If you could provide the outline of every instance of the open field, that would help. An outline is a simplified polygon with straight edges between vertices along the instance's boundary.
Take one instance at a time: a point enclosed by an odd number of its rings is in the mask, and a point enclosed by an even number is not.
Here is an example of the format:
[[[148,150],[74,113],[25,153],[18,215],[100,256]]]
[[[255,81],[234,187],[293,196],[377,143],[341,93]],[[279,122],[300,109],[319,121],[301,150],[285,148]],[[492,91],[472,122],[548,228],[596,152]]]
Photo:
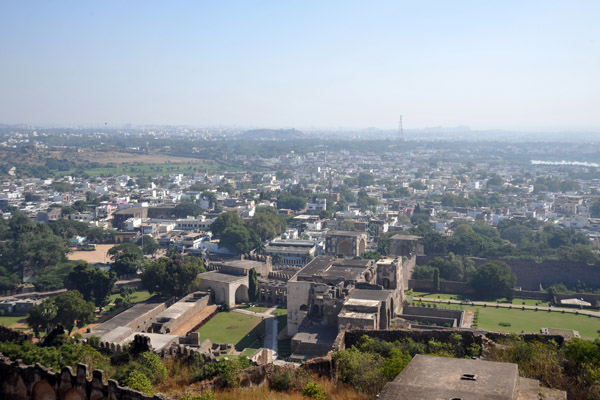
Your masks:
[[[115,244],[98,244],[95,251],[81,251],[75,250],[67,255],[68,259],[73,261],[77,260],[81,260],[92,264],[97,263],[103,263],[110,262],[110,259],[107,253]]]
[[[141,302],[146,300],[152,296],[148,291],[134,291],[130,296],[131,302],[135,304],[136,303]],[[109,304],[114,304],[114,302],[119,296],[119,294],[113,294],[109,296]]]
[[[479,298],[475,299],[473,296],[452,294],[437,293],[419,292],[412,292],[412,296],[415,297],[432,298],[439,299],[462,300],[470,299],[471,300],[491,302],[497,302],[516,305],[545,306],[549,303],[538,300],[524,299],[514,298],[511,303],[505,298]]]
[[[22,320],[25,320],[26,316],[0,316],[0,326],[10,327],[11,326],[17,323]]]
[[[582,338],[592,340],[598,337],[598,330],[600,330],[600,318],[572,314],[568,313],[528,310],[523,310],[517,306],[513,309],[476,306],[453,304],[437,304],[438,308],[468,310],[470,309],[479,311],[478,322],[478,328],[485,330],[518,333],[524,332],[531,333],[539,333],[541,328],[549,328],[570,329],[579,331]],[[510,323],[511,326],[502,326],[498,324],[502,322]]]
[[[59,152],[50,152],[51,155],[57,158],[63,158],[78,162],[97,162],[103,164],[111,163],[114,164],[127,164],[131,163],[150,164],[177,163],[199,162],[197,158],[176,156],[165,154],[144,154],[132,152],[108,151],[100,151],[81,148],[77,153],[67,152],[69,153]]]
[[[261,318],[250,315],[234,312],[220,312],[204,325],[198,329],[201,341],[207,338],[216,343],[233,343],[238,351],[248,347],[253,347],[254,342],[258,339],[260,329],[259,324],[263,323]],[[256,348],[262,347],[262,343],[258,344]]]

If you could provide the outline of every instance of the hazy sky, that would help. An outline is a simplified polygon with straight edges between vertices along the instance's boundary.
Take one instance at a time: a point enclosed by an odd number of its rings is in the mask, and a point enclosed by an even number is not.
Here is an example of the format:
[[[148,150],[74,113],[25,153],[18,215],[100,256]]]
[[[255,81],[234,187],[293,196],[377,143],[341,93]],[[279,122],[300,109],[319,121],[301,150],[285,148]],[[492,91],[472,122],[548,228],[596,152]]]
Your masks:
[[[128,1],[0,1],[0,122],[44,124],[174,124],[285,127],[374,127],[389,129],[397,127],[399,114],[403,114],[405,128],[466,125],[476,129],[600,129],[600,1],[480,1],[347,1]]]

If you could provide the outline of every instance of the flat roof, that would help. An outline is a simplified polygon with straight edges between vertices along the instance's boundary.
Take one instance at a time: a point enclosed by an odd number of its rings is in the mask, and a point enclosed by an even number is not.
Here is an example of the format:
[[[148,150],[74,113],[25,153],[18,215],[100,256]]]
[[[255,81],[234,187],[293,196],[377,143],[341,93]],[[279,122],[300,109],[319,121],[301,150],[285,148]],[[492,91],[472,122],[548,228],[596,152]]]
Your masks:
[[[410,235],[396,234],[391,237],[391,239],[398,240],[415,240],[422,239],[422,237],[420,236],[414,235]]]
[[[368,320],[375,320],[376,318],[376,314],[374,313],[368,313],[349,311],[342,311],[338,316],[339,319],[339,317],[355,319]]]
[[[382,290],[360,289],[354,289],[349,296],[350,299],[371,300],[378,301],[378,302],[382,301],[386,301],[390,296],[390,290]]]
[[[442,399],[497,400],[513,400],[516,396],[518,373],[518,364],[475,360],[416,355],[402,372],[391,382],[385,386],[379,397],[380,400],[397,400],[404,399],[419,400]],[[474,375],[475,380],[462,378],[467,375]]]
[[[219,282],[230,283],[235,282],[241,280],[246,280],[249,278],[244,275],[232,275],[221,273],[217,271],[210,271],[199,274],[202,280]]]
[[[335,230],[337,231],[331,231],[327,232],[327,236],[345,236],[356,237],[364,235],[366,235],[366,232],[352,231],[339,231]]]
[[[333,327],[319,326],[315,326],[308,328],[304,331],[295,334],[292,339],[306,343],[317,344],[328,344],[332,345],[336,338],[338,333],[337,328]]]

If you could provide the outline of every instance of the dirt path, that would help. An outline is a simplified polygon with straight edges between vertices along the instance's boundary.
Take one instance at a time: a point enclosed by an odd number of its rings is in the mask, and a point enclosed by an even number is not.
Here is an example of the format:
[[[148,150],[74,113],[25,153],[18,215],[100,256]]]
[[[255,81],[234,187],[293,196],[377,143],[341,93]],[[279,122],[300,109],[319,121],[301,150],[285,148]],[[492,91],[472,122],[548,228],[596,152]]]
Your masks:
[[[95,251],[81,251],[75,250],[67,255],[68,260],[82,260],[92,264],[97,263],[106,263],[111,261],[107,253],[115,244],[98,244]]]
[[[463,328],[471,328],[472,326],[473,321],[474,317],[474,311],[472,310],[466,310],[464,316],[461,326]]]

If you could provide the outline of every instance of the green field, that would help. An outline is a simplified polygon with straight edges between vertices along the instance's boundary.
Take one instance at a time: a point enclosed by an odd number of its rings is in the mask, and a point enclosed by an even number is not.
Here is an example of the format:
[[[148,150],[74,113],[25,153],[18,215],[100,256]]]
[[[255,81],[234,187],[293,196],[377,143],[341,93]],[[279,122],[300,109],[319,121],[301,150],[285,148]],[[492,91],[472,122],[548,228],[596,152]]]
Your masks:
[[[582,338],[592,340],[598,337],[598,330],[600,330],[600,318],[568,313],[528,310],[524,310],[516,307],[512,309],[504,308],[496,308],[492,306],[487,307],[452,304],[438,304],[438,308],[467,310],[471,309],[479,311],[478,318],[478,328],[485,330],[518,333],[524,332],[529,333],[539,333],[541,328],[549,328],[570,329],[578,331]],[[511,326],[502,326],[498,324],[502,322],[510,323]]]
[[[505,298],[484,298],[486,299],[473,298],[473,296],[452,294],[437,293],[419,292],[412,292],[412,296],[416,297],[431,298],[440,299],[461,300],[465,300],[467,299],[475,301],[495,302],[506,303],[510,303],[516,305],[547,306],[549,303],[538,300],[523,299],[515,298],[510,302]]]
[[[12,325],[22,320],[24,321],[26,317],[27,316],[0,316],[0,326],[10,327]]]
[[[130,296],[131,301],[133,304],[141,302],[146,300],[152,296],[148,291],[135,291],[137,292],[133,292]],[[112,304],[119,296],[119,294],[112,294],[109,298],[109,304]]]
[[[214,343],[230,343],[235,345],[236,350],[240,351],[246,348],[258,348],[262,347],[262,343],[258,338],[264,331],[264,323],[261,318],[236,312],[220,312],[204,325],[198,329],[201,341],[208,338]]]
[[[137,164],[113,166],[109,166],[94,168],[83,168],[83,172],[92,177],[109,177],[122,175],[138,176],[180,174],[189,174],[206,172],[211,173],[234,171],[240,170],[231,166],[219,164],[211,161],[207,162],[200,160],[198,162],[188,163],[141,164]],[[58,174],[62,176],[72,175],[78,170],[73,169],[66,171],[62,171]]]

